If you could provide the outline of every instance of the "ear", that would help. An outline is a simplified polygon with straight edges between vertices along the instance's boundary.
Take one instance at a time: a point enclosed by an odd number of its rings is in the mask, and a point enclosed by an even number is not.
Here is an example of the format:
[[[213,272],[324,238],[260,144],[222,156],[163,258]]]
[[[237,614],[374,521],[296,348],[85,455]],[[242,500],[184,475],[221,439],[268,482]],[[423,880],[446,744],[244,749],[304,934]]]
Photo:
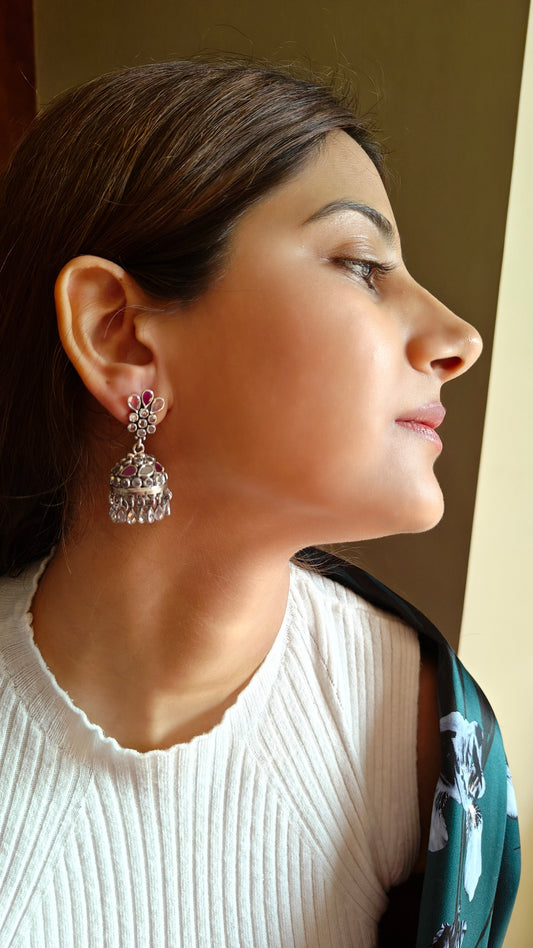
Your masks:
[[[80,256],[70,261],[61,271],[56,281],[55,298],[59,333],[64,349],[88,390],[117,420],[126,423],[128,415],[127,398],[131,393],[151,389],[162,395],[158,386],[156,356],[147,342],[139,339],[139,327],[149,305],[148,299],[135,282],[121,267],[110,261],[96,256]]]

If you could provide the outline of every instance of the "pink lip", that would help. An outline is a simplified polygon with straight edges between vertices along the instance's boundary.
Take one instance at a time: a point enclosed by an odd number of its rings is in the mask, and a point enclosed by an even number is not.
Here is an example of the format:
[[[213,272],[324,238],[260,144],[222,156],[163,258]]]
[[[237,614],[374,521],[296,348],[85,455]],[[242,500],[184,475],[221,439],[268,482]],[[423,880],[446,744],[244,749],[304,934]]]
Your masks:
[[[417,433],[435,444],[440,449],[442,449],[442,442],[435,429],[442,423],[446,412],[444,407],[440,402],[436,402],[421,406],[411,411],[396,419],[396,423]]]

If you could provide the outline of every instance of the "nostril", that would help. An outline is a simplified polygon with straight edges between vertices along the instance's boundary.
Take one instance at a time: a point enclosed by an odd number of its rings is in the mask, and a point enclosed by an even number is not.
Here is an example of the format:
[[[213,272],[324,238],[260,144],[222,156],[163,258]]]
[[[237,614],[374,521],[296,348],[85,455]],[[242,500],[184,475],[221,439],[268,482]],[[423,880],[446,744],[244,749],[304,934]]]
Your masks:
[[[432,367],[444,369],[447,373],[453,373],[459,371],[464,365],[464,360],[458,356],[451,356],[433,360],[431,363]]]

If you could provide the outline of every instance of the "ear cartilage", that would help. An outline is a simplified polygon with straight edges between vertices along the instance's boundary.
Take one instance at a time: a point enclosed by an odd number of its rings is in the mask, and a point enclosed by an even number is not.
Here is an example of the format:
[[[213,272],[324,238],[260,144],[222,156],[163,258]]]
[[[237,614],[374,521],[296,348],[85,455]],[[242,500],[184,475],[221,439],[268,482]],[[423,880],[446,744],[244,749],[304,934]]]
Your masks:
[[[128,430],[135,435],[135,443],[132,451],[114,465],[110,475],[109,516],[114,523],[152,523],[163,520],[165,516],[170,515],[170,501],[173,495],[167,485],[168,476],[160,462],[154,457],[145,453],[144,443],[148,434],[156,433],[157,415],[166,405],[163,397],[154,397],[154,392],[148,389],[139,394],[133,393],[128,398],[127,403],[130,410]]]

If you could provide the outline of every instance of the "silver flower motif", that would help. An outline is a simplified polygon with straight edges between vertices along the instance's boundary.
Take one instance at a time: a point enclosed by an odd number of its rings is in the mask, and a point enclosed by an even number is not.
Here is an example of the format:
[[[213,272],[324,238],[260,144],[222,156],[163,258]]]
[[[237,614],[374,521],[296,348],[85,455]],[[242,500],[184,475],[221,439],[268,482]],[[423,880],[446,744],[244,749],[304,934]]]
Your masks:
[[[153,390],[145,390],[140,394],[133,393],[128,397],[127,404],[130,409],[128,431],[136,435],[136,437],[142,441],[146,439],[147,434],[155,434],[157,422],[157,413],[161,411],[165,404],[165,400],[161,397],[155,397]]]

